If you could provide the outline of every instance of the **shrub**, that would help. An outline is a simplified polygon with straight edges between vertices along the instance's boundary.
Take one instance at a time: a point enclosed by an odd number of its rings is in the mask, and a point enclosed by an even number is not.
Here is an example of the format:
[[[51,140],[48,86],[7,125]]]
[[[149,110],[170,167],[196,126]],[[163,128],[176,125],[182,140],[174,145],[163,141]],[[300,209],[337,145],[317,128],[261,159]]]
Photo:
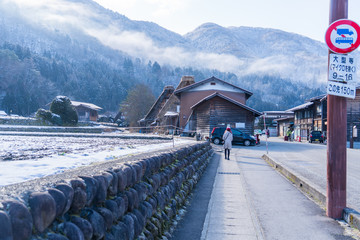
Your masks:
[[[51,112],[41,108],[37,110],[36,114],[36,118],[42,121],[52,122],[51,121],[51,114],[52,116]]]
[[[50,111],[43,109],[40,108],[36,113],[36,118],[44,122],[45,123],[49,124],[50,123],[52,124],[61,126],[62,125],[62,121],[60,116],[56,114],[50,112]]]

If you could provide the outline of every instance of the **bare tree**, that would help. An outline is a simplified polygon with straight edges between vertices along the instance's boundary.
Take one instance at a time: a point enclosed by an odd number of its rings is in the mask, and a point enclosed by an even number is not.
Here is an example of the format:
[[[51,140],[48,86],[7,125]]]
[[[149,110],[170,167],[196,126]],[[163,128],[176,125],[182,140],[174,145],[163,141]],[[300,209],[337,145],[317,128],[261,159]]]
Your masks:
[[[131,127],[138,126],[138,121],[142,118],[143,118],[155,101],[155,98],[149,87],[143,84],[137,84],[128,94],[126,100],[122,103],[120,107],[120,111],[124,113],[126,121],[128,122]]]

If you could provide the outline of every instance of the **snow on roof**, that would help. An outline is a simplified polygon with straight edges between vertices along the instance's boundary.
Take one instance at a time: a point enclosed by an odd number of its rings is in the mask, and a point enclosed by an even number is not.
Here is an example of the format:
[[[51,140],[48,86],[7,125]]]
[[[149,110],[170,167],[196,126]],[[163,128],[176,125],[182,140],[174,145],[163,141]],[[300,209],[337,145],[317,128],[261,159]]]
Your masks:
[[[270,114],[274,115],[279,114],[277,115],[282,114],[288,115],[292,113],[289,113],[289,111],[263,111],[262,114],[267,113],[265,114]]]
[[[7,116],[6,112],[2,110],[0,110],[0,116]]]
[[[102,108],[96,105],[89,103],[75,101],[71,101],[72,105],[75,107],[83,106],[84,107],[89,108],[93,110],[97,110],[96,111],[103,109]]]
[[[307,108],[307,107],[312,105],[315,103],[313,102],[309,102],[305,103],[301,105],[295,107],[287,110],[285,111],[290,111],[294,112],[294,111]]]
[[[232,87],[240,90],[244,92],[247,96],[249,98],[253,93],[249,91],[234,85],[213,76],[213,77],[203,80],[199,82],[194,83],[185,87],[181,88],[177,90],[173,93],[177,95],[182,92],[187,91],[194,88],[212,81],[218,81],[223,83]]]
[[[279,121],[293,120],[294,118],[294,116],[289,116],[285,117],[275,119],[273,120],[278,122]]]

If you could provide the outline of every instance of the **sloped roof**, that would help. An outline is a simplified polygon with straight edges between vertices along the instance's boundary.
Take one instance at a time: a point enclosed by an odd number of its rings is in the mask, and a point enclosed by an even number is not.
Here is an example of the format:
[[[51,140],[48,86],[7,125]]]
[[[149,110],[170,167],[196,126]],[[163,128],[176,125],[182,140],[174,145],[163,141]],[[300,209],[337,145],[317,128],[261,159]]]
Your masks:
[[[173,93],[177,95],[180,94],[182,92],[187,91],[194,88],[212,81],[219,81],[230,86],[242,91],[246,94],[246,98],[249,98],[253,93],[249,91],[234,85],[222,80],[217,78],[213,76],[212,77],[195,83],[185,87],[178,89]]]
[[[155,102],[151,107],[147,114],[145,115],[144,119],[147,119],[151,117],[149,116],[153,114],[153,118],[155,118],[162,108],[162,106],[160,109],[161,104],[166,104],[163,102],[166,102],[170,97],[173,93],[174,89],[172,86],[166,86]]]
[[[245,105],[237,101],[222,94],[217,92],[214,93],[204,98],[197,103],[192,106],[191,109],[192,109],[204,102],[205,102],[215,97],[219,97],[224,99],[232,103],[245,109],[254,113],[255,115],[260,116],[261,114],[260,112]]]
[[[75,107],[77,107],[82,106],[90,109],[95,110],[97,111],[102,109],[102,108],[94,104],[82,102],[74,101],[71,100],[72,105]]]
[[[278,121],[276,122],[280,121],[293,120],[294,118],[294,116],[290,116],[286,117],[274,119],[274,121]]]
[[[262,115],[266,114],[267,115],[289,115],[293,114],[291,111],[287,110],[285,111],[264,111],[263,110]]]
[[[319,100],[320,102],[324,97],[328,96],[326,94],[322,94],[322,95],[317,96],[309,99],[308,101],[312,102],[313,101]]]
[[[291,111],[293,112],[297,110],[304,109],[314,104],[314,102],[308,102],[306,103],[305,103],[301,105],[299,105],[293,108],[286,110],[287,111]]]

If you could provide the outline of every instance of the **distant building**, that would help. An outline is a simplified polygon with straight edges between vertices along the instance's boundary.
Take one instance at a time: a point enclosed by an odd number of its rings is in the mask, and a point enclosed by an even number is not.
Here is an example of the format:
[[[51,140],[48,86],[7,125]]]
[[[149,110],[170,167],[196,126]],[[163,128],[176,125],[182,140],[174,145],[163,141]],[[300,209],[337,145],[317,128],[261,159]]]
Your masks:
[[[144,118],[140,120],[140,124],[148,129],[152,127],[159,129],[164,128],[171,131],[175,129],[179,132],[191,134],[192,133],[199,133],[204,137],[210,136],[212,129],[217,126],[228,126],[239,128],[245,133],[253,134],[254,128],[254,119],[261,113],[245,105],[246,101],[253,93],[214,77],[209,78],[195,83],[194,78],[190,76],[183,76],[176,90],[167,86]]]
[[[6,112],[2,110],[0,110],[0,116],[7,116]]]
[[[294,115],[294,113],[290,111],[263,111],[261,116],[257,119],[256,123],[257,123],[259,128],[261,129],[265,129],[265,128],[269,129],[269,134],[271,137],[274,136],[284,136],[284,131],[287,132],[287,130],[291,128],[293,124],[292,122],[291,124],[291,119],[293,119]],[[278,120],[282,120],[282,124],[281,130],[278,126],[277,128]],[[264,123],[264,118],[265,120],[265,126]]]
[[[327,133],[327,95],[324,94],[310,99],[306,103],[287,110],[294,112],[294,120],[295,138],[303,140],[308,140],[310,132],[313,130],[322,132],[326,139]],[[359,131],[360,125],[360,87],[356,87],[356,95],[355,99],[347,98],[347,140],[349,141],[353,130]],[[360,141],[359,137],[354,141]]]
[[[293,127],[295,140],[309,140],[310,132],[314,130],[321,131],[326,135],[326,95],[319,95],[321,96],[314,97],[310,99],[305,103],[294,107],[285,111],[289,112],[293,112],[294,116],[294,122]],[[281,127],[282,122],[281,119],[278,123],[278,128]]]
[[[286,134],[290,129],[290,131],[294,131],[294,115],[292,112],[292,116],[285,117],[276,119],[273,120],[277,123],[277,129],[276,127],[277,132],[277,136],[283,137],[287,135]]]
[[[71,101],[72,104],[75,108],[78,115],[79,121],[97,121],[98,117],[98,111],[102,110],[102,108],[93,104],[89,103],[75,101]]]

